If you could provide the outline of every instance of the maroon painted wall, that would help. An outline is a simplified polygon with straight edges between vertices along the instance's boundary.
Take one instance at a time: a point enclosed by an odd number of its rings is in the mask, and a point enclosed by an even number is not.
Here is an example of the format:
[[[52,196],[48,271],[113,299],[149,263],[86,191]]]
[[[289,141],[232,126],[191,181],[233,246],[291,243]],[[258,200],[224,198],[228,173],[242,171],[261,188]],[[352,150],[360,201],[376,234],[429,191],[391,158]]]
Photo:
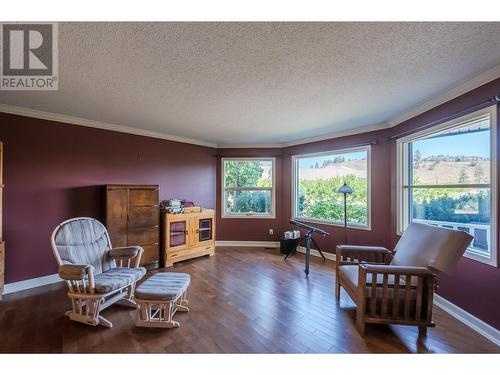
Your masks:
[[[283,203],[281,194],[282,182],[282,166],[281,149],[268,148],[266,149],[218,149],[217,174],[217,232],[216,236],[217,240],[232,241],[277,241],[282,231],[281,222]],[[221,218],[221,166],[221,157],[256,157],[276,157],[276,188],[276,219],[226,218]],[[269,236],[269,229],[273,228],[274,234]]]
[[[49,242],[51,233],[55,226],[65,219],[78,216],[90,216],[103,220],[103,199],[102,184],[160,184],[160,199],[175,197],[192,200],[205,207],[215,208],[216,150],[211,148],[98,129],[0,113],[0,140],[4,142],[4,237],[6,244],[6,283],[57,273],[57,269]]]
[[[463,257],[452,275],[440,274],[438,278],[438,294],[496,328],[500,330],[500,269]],[[500,78],[491,82],[409,120],[391,129],[389,133],[393,135],[412,130],[418,127],[466,109],[491,98],[500,92]],[[391,229],[389,233],[393,245],[398,239],[396,232],[396,144],[392,141],[390,150],[391,158],[391,198],[389,202],[391,206]],[[497,155],[500,155],[500,142],[497,141]],[[497,171],[497,180],[500,171]],[[497,160],[497,166],[500,166]]]

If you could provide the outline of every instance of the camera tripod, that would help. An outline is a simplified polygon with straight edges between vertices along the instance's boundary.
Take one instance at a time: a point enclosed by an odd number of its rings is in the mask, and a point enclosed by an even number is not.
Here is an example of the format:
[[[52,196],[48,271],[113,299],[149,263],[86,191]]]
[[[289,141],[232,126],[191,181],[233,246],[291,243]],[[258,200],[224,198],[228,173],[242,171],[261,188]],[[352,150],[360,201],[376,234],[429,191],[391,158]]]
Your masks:
[[[324,261],[326,259],[319,246],[315,240],[312,236],[313,232],[314,234],[314,229],[310,229],[301,239],[297,245],[297,247],[301,246],[305,239],[306,243],[305,264],[305,269],[304,271],[306,275],[307,278],[309,274],[310,255],[310,251],[311,243],[312,242],[320,254]],[[285,256],[284,260],[285,260],[295,251],[291,251]]]

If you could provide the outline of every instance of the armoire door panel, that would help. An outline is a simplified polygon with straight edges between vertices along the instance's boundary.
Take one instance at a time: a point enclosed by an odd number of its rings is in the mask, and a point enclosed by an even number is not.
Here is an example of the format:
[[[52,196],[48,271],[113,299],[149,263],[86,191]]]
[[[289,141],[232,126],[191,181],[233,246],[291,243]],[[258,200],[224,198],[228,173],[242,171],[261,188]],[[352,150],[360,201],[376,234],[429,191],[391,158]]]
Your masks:
[[[136,245],[141,246],[150,244],[159,243],[159,227],[152,227],[150,228],[145,228],[133,229],[129,230],[128,237],[128,245],[132,246]]]
[[[159,191],[156,189],[130,189],[129,194],[129,204],[131,207],[138,206],[149,206],[158,205],[159,197]]]
[[[153,267],[159,263],[159,185],[106,185],[106,226],[108,230],[113,247],[128,246],[142,246],[145,251],[141,259],[141,265]]]
[[[129,213],[128,228],[130,229],[155,226],[159,224],[159,211],[157,206],[142,206],[138,207],[129,207]]]
[[[141,260],[143,264],[158,262],[159,246],[158,242],[155,244],[147,245],[143,245],[142,247],[144,251]]]
[[[112,232],[109,232],[110,239],[111,241],[112,247],[121,247],[128,246],[128,243],[127,236],[122,234],[116,234]]]
[[[127,189],[110,189],[107,191],[106,210],[106,224],[108,231],[113,233],[116,236],[127,236]]]

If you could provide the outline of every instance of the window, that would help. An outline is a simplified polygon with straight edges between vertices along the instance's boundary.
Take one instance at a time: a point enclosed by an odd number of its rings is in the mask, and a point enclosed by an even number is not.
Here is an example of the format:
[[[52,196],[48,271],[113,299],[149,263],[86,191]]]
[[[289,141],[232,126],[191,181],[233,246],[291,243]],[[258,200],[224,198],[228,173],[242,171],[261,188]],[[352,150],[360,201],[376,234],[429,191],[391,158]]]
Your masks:
[[[343,225],[344,217],[344,209],[343,194],[337,193],[337,189],[345,182],[355,190],[347,196],[347,210],[348,226],[370,229],[370,146],[364,146],[355,148],[303,155],[293,156],[292,161],[293,176],[292,181],[292,214],[295,219],[307,221],[337,225]]]
[[[238,217],[275,218],[275,158],[222,158],[222,206],[222,217]]]
[[[496,244],[496,214],[497,210],[496,185],[496,105],[445,123],[398,140],[398,232],[402,233],[410,222],[420,222],[432,225],[466,231],[475,237],[466,252],[465,256],[497,267]]]

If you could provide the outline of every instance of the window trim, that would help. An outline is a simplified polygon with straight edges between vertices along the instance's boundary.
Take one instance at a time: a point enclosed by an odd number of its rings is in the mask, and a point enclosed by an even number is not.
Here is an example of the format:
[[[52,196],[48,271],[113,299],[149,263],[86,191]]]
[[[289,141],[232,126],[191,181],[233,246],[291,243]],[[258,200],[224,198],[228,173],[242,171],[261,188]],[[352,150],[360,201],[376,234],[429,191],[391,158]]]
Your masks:
[[[371,230],[371,149],[371,145],[366,145],[364,146],[342,148],[337,148],[319,152],[303,154],[292,155],[291,160],[291,219],[310,223],[328,225],[333,226],[344,227],[343,221],[338,221],[319,219],[307,217],[302,217],[297,215],[296,198],[296,193],[298,188],[297,171],[298,165],[297,161],[304,158],[321,156],[326,155],[337,155],[352,152],[367,151],[367,224],[365,225],[348,222],[347,227],[352,229]]]
[[[263,219],[276,219],[276,157],[221,157],[221,218],[225,219],[232,218]],[[262,188],[254,187],[249,190],[271,190],[271,209],[270,213],[248,213],[244,214],[238,213],[228,213],[226,210],[226,190],[238,190],[234,188],[226,188],[225,183],[226,167],[225,162],[228,161],[272,161],[272,185],[271,189],[267,188]],[[245,188],[241,189],[245,191]]]
[[[460,117],[414,133],[401,138],[397,140],[396,151],[396,177],[397,189],[396,187],[397,222],[396,235],[402,235],[406,226],[409,221],[408,212],[405,212],[405,195],[403,191],[405,184],[406,177],[405,172],[404,160],[408,160],[408,151],[405,144],[431,134],[463,125],[473,120],[489,116],[490,120],[490,200],[491,213],[490,230],[490,256],[487,257],[476,251],[467,249],[463,256],[497,268],[498,268],[498,232],[497,223],[498,204],[497,199],[498,195],[497,172],[497,105],[493,105]]]

